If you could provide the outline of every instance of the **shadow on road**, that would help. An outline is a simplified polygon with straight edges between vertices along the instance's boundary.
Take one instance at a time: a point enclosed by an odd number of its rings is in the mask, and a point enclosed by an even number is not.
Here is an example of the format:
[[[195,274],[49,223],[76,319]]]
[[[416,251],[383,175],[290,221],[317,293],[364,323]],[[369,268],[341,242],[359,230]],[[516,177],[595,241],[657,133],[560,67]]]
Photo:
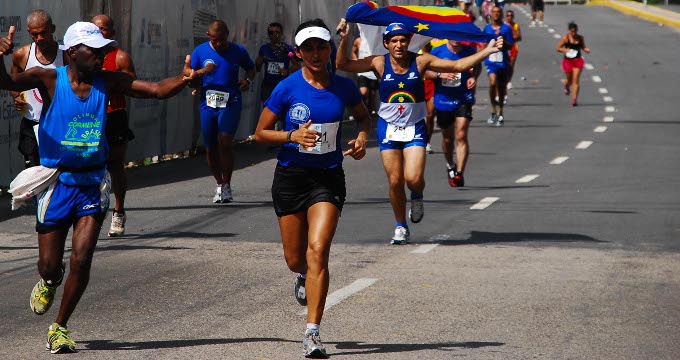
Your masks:
[[[232,339],[221,339],[217,338],[215,339],[172,340],[141,341],[139,342],[119,342],[111,340],[82,340],[78,343],[86,346],[80,352],[91,350],[146,350],[176,348],[198,346],[231,344],[242,343],[265,342],[276,342],[295,343],[299,342],[280,338],[254,338]]]
[[[455,246],[464,245],[472,245],[498,243],[538,242],[558,242],[562,243],[581,242],[606,243],[608,241],[599,240],[586,235],[567,233],[543,233],[539,232],[535,233],[527,232],[493,232],[471,231],[469,239],[459,240],[453,239],[443,240],[439,242],[442,245],[451,245]]]
[[[336,350],[349,349],[355,351],[337,352],[330,353],[333,356],[360,355],[374,354],[410,352],[426,350],[438,350],[447,351],[455,349],[474,349],[488,347],[498,347],[506,344],[499,342],[481,342],[473,341],[471,342],[453,342],[433,343],[425,344],[421,343],[415,344],[370,344],[354,342],[342,342],[336,343]]]

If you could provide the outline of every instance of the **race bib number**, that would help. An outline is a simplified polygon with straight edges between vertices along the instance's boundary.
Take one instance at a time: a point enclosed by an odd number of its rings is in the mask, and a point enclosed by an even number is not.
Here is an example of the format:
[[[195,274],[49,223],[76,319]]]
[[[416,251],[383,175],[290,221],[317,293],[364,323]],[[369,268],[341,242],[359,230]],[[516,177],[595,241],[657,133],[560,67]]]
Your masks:
[[[494,62],[503,62],[503,52],[499,51],[499,52],[491,54],[489,57],[489,61]]]
[[[452,79],[447,79],[449,78],[442,79],[442,86],[447,87],[459,87],[461,84],[461,77],[462,77],[461,73],[455,73],[454,76],[456,76]]]
[[[229,93],[219,91],[211,90],[206,90],[206,103],[208,107],[215,108],[226,108],[229,96]]]
[[[566,52],[565,56],[570,59],[576,58],[578,54],[578,51],[574,49],[570,49]]]
[[[415,124],[408,125],[404,126],[397,126],[392,124],[388,124],[386,135],[386,139],[390,141],[409,142],[413,140],[415,136]]]
[[[284,69],[284,63],[282,62],[269,62],[267,66],[267,73],[273,75],[280,75],[280,69]]]
[[[340,122],[333,122],[335,123],[312,124],[309,128],[316,131],[320,134],[317,137],[316,145],[313,147],[304,147],[300,144],[298,150],[300,152],[319,155],[336,151],[336,140]]]

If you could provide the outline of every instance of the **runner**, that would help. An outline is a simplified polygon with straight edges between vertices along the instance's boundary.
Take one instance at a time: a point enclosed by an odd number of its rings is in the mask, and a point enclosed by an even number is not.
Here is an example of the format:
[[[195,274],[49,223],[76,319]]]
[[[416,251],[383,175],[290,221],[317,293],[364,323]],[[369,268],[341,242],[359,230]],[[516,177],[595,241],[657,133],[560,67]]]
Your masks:
[[[418,55],[407,50],[412,35],[403,24],[393,23],[388,26],[383,34],[383,44],[390,52],[383,56],[373,56],[358,60],[349,60],[346,55],[348,26],[343,18],[338,26],[341,38],[338,54],[338,69],[350,72],[374,71],[380,78],[380,93],[381,101],[377,133],[382,160],[389,182],[390,201],[394,212],[396,223],[392,244],[404,244],[409,240],[410,234],[406,220],[406,198],[404,183],[411,191],[411,208],[408,215],[413,223],[419,223],[424,216],[423,199],[424,187],[425,149],[427,138],[425,122],[426,108],[424,101],[424,90],[423,73],[428,69],[438,72],[458,72],[467,71],[491,54],[498,52],[503,45],[502,37],[492,41],[485,49],[471,56],[455,61],[443,60],[429,54]]]
[[[522,39],[520,27],[518,23],[514,21],[514,10],[506,10],[505,23],[510,26],[513,32],[513,37],[514,43],[512,47],[509,52],[509,56],[508,81],[506,87],[508,90],[512,88],[511,80],[512,80],[514,73],[515,64],[517,59],[518,53],[518,44]],[[506,93],[505,99],[507,99],[507,91]]]
[[[134,135],[129,126],[129,121],[126,109],[126,101],[124,96],[110,96],[107,111],[107,118],[106,137],[109,144],[109,153],[108,168],[111,178],[112,191],[115,197],[115,202],[111,225],[107,235],[111,237],[125,235],[126,214],[124,205],[127,189],[127,175],[125,167],[126,155],[129,141],[134,139]],[[114,46],[109,46],[105,48],[106,54],[103,65],[104,70],[125,72],[136,79],[136,74],[132,60],[128,53]],[[100,30],[104,39],[111,39],[116,35],[113,21],[108,15],[101,14],[94,17],[92,21]]]
[[[217,187],[212,203],[227,203],[233,201],[232,190],[230,186],[234,164],[233,141],[240,120],[242,101],[242,91],[248,91],[256,72],[255,65],[246,51],[242,46],[227,40],[229,30],[225,22],[221,20],[214,20],[209,25],[207,35],[210,40],[196,47],[192,54],[192,68],[196,70],[209,64],[213,64],[217,66],[213,72],[202,78],[200,111],[202,135],[205,143],[208,165],[217,183]],[[239,66],[246,71],[246,78],[239,81]]]
[[[23,73],[7,75],[4,62],[0,62],[0,89],[19,91],[38,88],[45,105],[39,128],[41,166],[25,169],[12,183],[13,200],[26,200],[36,195],[38,244],[39,248],[38,267],[40,277],[31,294],[30,307],[38,315],[44,314],[52,305],[57,289],[64,276],[63,258],[65,242],[70,227],[74,226],[69,270],[59,311],[55,321],[48,330],[47,347],[52,353],[76,352],[76,344],[70,337],[67,327],[68,321],[85,290],[89,281],[91,264],[99,233],[108,208],[110,182],[106,167],[109,152],[106,136],[102,136],[107,122],[106,101],[108,95],[126,95],[136,97],[165,99],[175,95],[197,76],[189,66],[188,56],[182,75],[154,83],[136,80],[126,73],[101,71],[106,45],[116,45],[115,41],[105,39],[95,24],[78,21],[67,29],[62,48],[69,58],[71,65],[54,69],[32,68]],[[7,37],[0,39],[0,55],[6,56],[12,50],[15,27],[11,26]]]
[[[489,92],[492,111],[487,123],[502,127],[504,123],[503,103],[505,102],[506,88],[508,79],[509,57],[508,49],[514,45],[513,34],[512,29],[507,25],[503,23],[502,14],[502,10],[496,6],[491,10],[492,23],[486,25],[484,29],[485,33],[501,36],[504,40],[504,46],[502,50],[493,54],[485,59],[484,63],[487,69],[487,73],[489,78]]]
[[[364,102],[371,114],[376,114],[374,102],[376,93],[379,84],[375,74],[371,71],[358,74],[358,78],[357,83]],[[364,38],[359,37],[354,40],[352,51],[352,59],[363,59],[371,54],[368,44]]]
[[[539,26],[544,26],[543,19],[544,21],[544,0],[532,0],[531,5],[531,14],[532,20],[529,26],[531,27],[535,27],[536,25],[536,16],[538,12],[539,23]]]
[[[257,72],[261,71],[263,65],[265,66],[265,70],[260,90],[260,100],[264,103],[269,97],[275,86],[292,72],[291,60],[288,55],[293,50],[292,46],[283,41],[283,25],[277,22],[269,23],[267,30],[270,42],[261,46],[258,53],[258,56],[255,61]]]
[[[477,64],[471,69],[455,73],[437,73],[428,70],[426,76],[435,80],[435,90],[434,103],[437,114],[437,123],[442,131],[442,148],[447,164],[448,183],[453,187],[464,187],[463,173],[466,166],[469,153],[468,131],[470,122],[472,118],[472,107],[475,101],[474,96],[477,79],[481,72],[481,64]],[[477,52],[475,47],[465,45],[457,41],[449,41],[447,45],[438,47],[432,51],[432,55],[442,59],[457,60],[473,55]],[[453,157],[454,149],[454,137],[456,152],[456,162]]]
[[[424,78],[424,89],[425,93],[424,97],[426,105],[426,128],[427,136],[426,153],[430,154],[434,153],[430,143],[434,129],[435,110],[434,99],[435,85],[434,81],[430,79]],[[419,54],[426,53],[431,53],[433,47],[432,42],[428,42],[419,52]]]
[[[27,29],[33,43],[23,46],[15,51],[12,58],[11,74],[17,74],[34,67],[53,69],[64,65],[64,56],[53,36],[56,28],[49,13],[43,10],[34,10],[27,16]],[[40,165],[40,160],[37,137],[36,136],[43,105],[38,88],[22,92],[10,92],[14,99],[14,105],[16,110],[21,112],[23,116],[20,124],[18,149],[24,158],[26,168]]]
[[[564,81],[564,91],[565,95],[572,94],[572,99],[571,106],[578,106],[577,100],[580,86],[580,77],[584,63],[581,51],[590,53],[590,49],[586,47],[584,37],[578,33],[578,25],[573,21],[568,24],[568,34],[562,37],[557,47],[557,51],[564,54],[562,62],[562,68],[566,77]],[[572,85],[573,89],[569,90]]]
[[[308,305],[307,324],[303,341],[304,355],[308,357],[328,357],[320,339],[319,330],[329,286],[329,275],[328,264],[331,244],[345,200],[346,193],[344,172],[342,167],[343,155],[359,160],[365,156],[365,148],[370,127],[370,121],[368,111],[362,101],[360,92],[352,80],[334,74],[327,69],[331,51],[329,30],[322,20],[316,19],[302,23],[297,29],[295,39],[296,55],[304,60],[305,66],[284,80],[275,88],[260,117],[255,136],[257,142],[284,146],[279,154],[272,187],[272,197],[280,228],[286,262],[291,271],[298,273],[294,286],[294,296],[301,305]],[[343,153],[341,149],[341,125],[345,106],[349,106],[360,128],[357,138],[349,142],[350,149]],[[274,125],[279,117],[285,119],[285,131],[274,131]]]

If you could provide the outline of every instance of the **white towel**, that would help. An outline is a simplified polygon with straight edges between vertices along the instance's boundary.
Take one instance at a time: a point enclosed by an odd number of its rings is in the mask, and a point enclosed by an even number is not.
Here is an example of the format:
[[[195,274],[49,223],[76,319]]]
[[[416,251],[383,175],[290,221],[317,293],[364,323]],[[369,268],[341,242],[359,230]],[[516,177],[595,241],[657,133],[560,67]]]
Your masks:
[[[9,192],[12,193],[12,210],[16,210],[18,209],[29,200],[43,191],[58,179],[60,172],[55,168],[49,168],[42,166],[36,166],[24,170],[11,182]]]

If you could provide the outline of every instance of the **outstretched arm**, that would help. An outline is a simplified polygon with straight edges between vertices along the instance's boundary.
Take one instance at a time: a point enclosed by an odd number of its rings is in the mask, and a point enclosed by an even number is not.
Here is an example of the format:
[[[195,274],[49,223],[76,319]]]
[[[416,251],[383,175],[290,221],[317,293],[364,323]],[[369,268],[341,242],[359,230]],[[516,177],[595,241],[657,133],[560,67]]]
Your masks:
[[[140,98],[146,98],[167,99],[177,94],[190,82],[198,76],[196,72],[189,65],[191,56],[187,55],[184,68],[183,73],[177,76],[165,79],[158,82],[152,82],[134,79],[130,74],[122,72],[104,72],[108,86],[111,91],[120,93],[131,97]]]
[[[355,73],[367,72],[375,70],[372,64],[372,61],[375,56],[371,56],[361,59],[352,59],[348,58],[348,42],[347,37],[349,28],[344,18],[338,23],[337,29],[341,37],[336,60],[336,66],[338,70]]]
[[[478,64],[491,54],[501,51],[504,43],[503,37],[499,36],[498,38],[489,42],[486,48],[470,56],[457,60],[445,60],[429,54],[423,54],[419,56],[419,61],[424,61],[424,68],[439,72],[460,72],[467,71]]]

